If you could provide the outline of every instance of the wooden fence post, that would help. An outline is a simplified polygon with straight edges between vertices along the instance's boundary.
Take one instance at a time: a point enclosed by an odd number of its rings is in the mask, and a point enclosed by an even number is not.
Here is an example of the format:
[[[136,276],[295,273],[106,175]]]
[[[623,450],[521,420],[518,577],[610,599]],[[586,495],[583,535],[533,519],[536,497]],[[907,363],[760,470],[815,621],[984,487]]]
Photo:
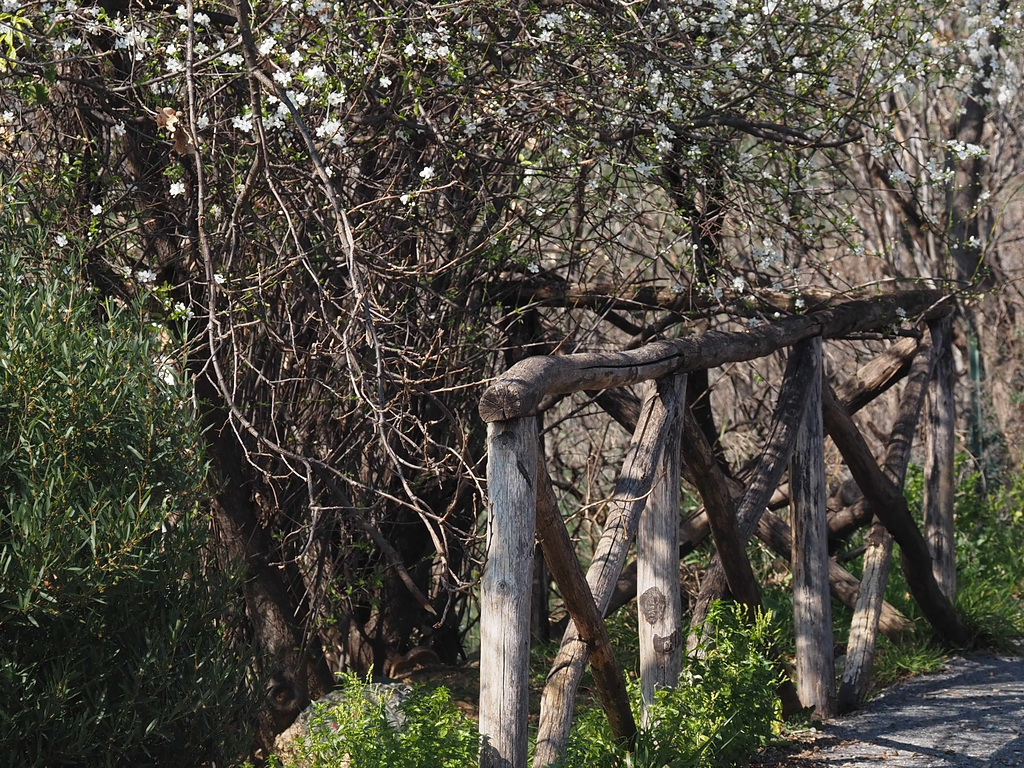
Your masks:
[[[828,576],[829,570],[824,463],[824,438],[821,405],[821,341],[819,337],[803,342],[811,346],[815,365],[802,424],[797,436],[791,466],[790,482],[793,510],[793,554],[792,559],[794,619],[796,638],[796,671],[798,696],[805,707],[814,707],[816,718],[826,719],[834,715],[836,698],[831,613]]]
[[[954,376],[952,356],[952,318],[948,316],[930,323],[935,360],[933,376],[928,392],[928,423],[925,466],[924,511],[924,535],[933,559],[933,573],[940,589],[953,604],[956,598],[956,570],[954,536],[954,426],[955,422],[954,401]]]
[[[703,579],[691,618],[691,631],[686,643],[689,652],[696,650],[702,639],[704,621],[712,601],[720,599],[729,591],[733,598],[751,607],[760,606],[760,596],[746,557],[745,546],[755,531],[759,520],[788,465],[802,420],[815,363],[811,350],[805,345],[797,345],[790,354],[772,420],[771,437],[745,489],[733,488],[737,493],[730,492],[730,481],[724,477],[712,459],[701,455],[699,434],[694,433],[684,452],[693,481],[705,502],[710,526],[714,530],[716,504],[724,508],[716,515],[735,517],[739,536],[739,549],[729,561],[725,556],[729,548],[721,545],[722,535],[715,535],[716,549]],[[748,586],[744,588],[742,574],[750,571]]]
[[[791,528],[788,523],[773,512],[766,510],[758,522],[757,536],[777,555],[789,561],[793,552]],[[852,575],[834,560],[830,558],[829,566],[830,593],[849,609],[854,610],[861,585],[860,581]],[[895,641],[913,629],[913,622],[887,602],[883,602],[879,626],[882,633],[891,640]]]
[[[939,635],[952,644],[964,645],[970,642],[971,633],[951,602],[939,588],[932,570],[932,560],[925,540],[909,511],[901,488],[883,473],[874,459],[864,439],[848,415],[828,391],[825,398],[825,422],[829,433],[872,509],[901,548],[901,566],[910,591],[926,617]]]
[[[859,706],[866,694],[874,661],[883,598],[891,565],[893,537],[875,515],[864,556],[862,579],[847,644],[846,663],[839,689],[837,704],[840,712],[847,712]],[[926,389],[931,376],[933,355],[931,342],[925,342],[911,365],[907,383],[899,404],[898,413],[890,436],[885,465],[887,475],[902,491],[910,458],[911,447]]]
[[[652,485],[672,417],[683,401],[674,386],[677,381],[673,376],[657,381],[655,390],[643,403],[635,432],[617,480],[602,534],[587,572],[587,581],[600,614],[604,615],[639,524],[639,519]],[[589,652],[571,623],[566,631],[543,692],[534,764],[538,768],[556,762],[564,752],[572,721],[573,705]]]
[[[543,458],[539,458],[537,474],[537,534],[568,613],[579,637],[586,645],[597,692],[608,718],[613,737],[635,743],[636,726],[631,709],[624,675],[614,654],[603,617],[598,608],[558,508],[557,500]]]
[[[481,739],[479,768],[525,768],[527,761],[528,674],[529,667],[531,590],[536,522],[536,479],[538,442],[536,417],[527,416],[488,424],[488,527],[487,558],[481,582],[480,626],[481,636],[479,724]]]
[[[676,413],[668,426],[669,434],[662,452],[659,468],[639,524],[637,539],[639,630],[642,720],[646,724],[648,720],[648,708],[653,701],[656,688],[676,687],[682,664],[681,605],[679,578],[680,451],[682,405],[685,401],[686,373],[671,376],[677,383],[672,386],[680,393]]]

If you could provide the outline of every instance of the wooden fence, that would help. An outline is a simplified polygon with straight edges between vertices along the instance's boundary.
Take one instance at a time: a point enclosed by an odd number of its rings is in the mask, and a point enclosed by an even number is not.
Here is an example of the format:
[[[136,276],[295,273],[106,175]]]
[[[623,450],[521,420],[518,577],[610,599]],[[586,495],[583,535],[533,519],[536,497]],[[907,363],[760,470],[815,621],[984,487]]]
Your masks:
[[[696,638],[683,639],[678,572],[681,546],[690,548],[710,531],[715,547],[690,624],[696,628],[711,601],[728,593],[753,610],[760,605],[759,589],[747,557],[746,544],[753,535],[791,562],[796,640],[795,682],[779,689],[786,708],[812,707],[822,719],[857,705],[865,694],[878,631],[895,638],[910,625],[907,619],[882,599],[894,540],[899,543],[908,588],[937,633],[952,643],[966,643],[969,633],[954,608],[955,570],[953,543],[953,372],[950,355],[952,302],[939,291],[921,290],[837,301],[742,332],[713,331],[616,353],[534,357],[516,364],[485,391],[478,410],[488,425],[488,543],[481,589],[480,728],[482,768],[521,768],[527,764],[528,675],[534,547],[537,539],[571,618],[542,695],[535,766],[547,766],[565,751],[578,684],[589,660],[599,698],[616,736],[632,741],[637,728],[628,703],[624,676],[613,655],[603,618],[634,537],[637,550],[641,690],[645,712],[656,688],[677,684],[684,648]],[[634,431],[610,501],[606,521],[588,570],[584,572],[564,524],[539,447],[537,411],[546,397],[590,391],[613,417]],[[763,357],[783,348],[791,348],[767,443],[754,472],[744,486],[724,474],[685,402],[687,372]],[[822,341],[893,329],[905,316],[928,326],[920,339],[905,337],[847,381],[834,384],[822,379]],[[905,375],[907,379],[883,465],[878,465],[850,415]],[[924,533],[915,523],[904,500],[903,487],[913,435],[928,391]],[[825,508],[824,435],[836,444],[865,500],[830,517]],[[871,524],[860,582],[828,556],[828,539]],[[854,611],[845,671],[836,690],[829,593]],[[680,472],[700,493],[705,511],[680,529]],[[788,465],[791,524],[767,509]],[[642,402],[621,387],[647,381]]]

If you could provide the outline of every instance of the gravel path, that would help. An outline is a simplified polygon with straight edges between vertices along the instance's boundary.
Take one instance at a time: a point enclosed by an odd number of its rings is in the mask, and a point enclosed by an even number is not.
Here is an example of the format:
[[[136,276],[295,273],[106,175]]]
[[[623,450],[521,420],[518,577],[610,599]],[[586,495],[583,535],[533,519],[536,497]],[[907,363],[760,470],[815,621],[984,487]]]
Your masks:
[[[942,672],[910,679],[882,693],[859,711],[824,724],[815,739],[796,748],[767,751],[759,764],[779,768],[808,768],[812,766],[833,766],[837,768],[991,768],[1024,765],[1024,658],[1018,656],[982,655],[969,658],[955,657]]]

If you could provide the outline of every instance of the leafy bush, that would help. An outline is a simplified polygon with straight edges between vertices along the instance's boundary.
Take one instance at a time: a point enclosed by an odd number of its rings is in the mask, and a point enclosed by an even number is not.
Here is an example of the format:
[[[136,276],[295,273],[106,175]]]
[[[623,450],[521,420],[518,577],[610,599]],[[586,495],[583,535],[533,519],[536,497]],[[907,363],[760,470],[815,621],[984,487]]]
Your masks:
[[[241,659],[227,649],[224,607],[230,586],[204,569],[206,526],[199,505],[206,470],[188,388],[158,363],[161,351],[153,330],[127,310],[101,302],[79,285],[72,267],[56,273],[10,256],[0,282],[0,498],[0,764],[24,766],[196,765],[235,756],[245,729],[246,701]]]
[[[769,616],[761,614],[752,628],[746,625],[742,608],[736,605],[716,604],[709,613],[706,623],[713,628],[707,637],[706,656],[687,659],[677,688],[658,691],[650,713],[650,725],[640,730],[634,754],[627,753],[625,746],[615,742],[602,712],[591,709],[581,714],[569,742],[562,768],[664,767],[742,765],[759,748],[770,741],[781,714],[775,691],[780,678],[765,653],[773,638]],[[639,685],[631,684],[631,696],[635,716],[639,723]]]
[[[1018,470],[997,487],[984,492],[978,470],[968,470],[967,456],[960,456],[958,463],[961,479],[957,486],[955,528],[956,534],[958,585],[957,607],[974,631],[980,643],[998,648],[1008,647],[1011,641],[1024,635],[1024,561],[1020,556],[1024,549],[1024,469]]]
[[[955,496],[955,536],[957,567],[957,607],[981,644],[998,648],[1005,647],[1024,633],[1024,562],[1019,555],[1024,549],[1024,468],[1006,477],[998,485],[990,478],[987,490],[976,464],[967,454],[957,455],[956,466],[958,479]],[[911,508],[920,511],[923,492],[923,474],[920,468],[912,466],[908,475],[907,496]],[[895,574],[895,591],[905,591],[901,574]],[[908,606],[908,611],[916,615],[916,606]]]
[[[396,707],[390,699],[394,692],[362,681],[353,674],[342,678],[342,700],[332,706],[320,705],[310,721],[308,738],[300,738],[297,750],[300,763],[315,768],[336,768],[342,764],[356,768],[467,768],[477,763],[478,738],[476,725],[462,714],[453,704],[448,690],[442,687],[432,690],[417,688]],[[282,766],[281,760],[272,757],[270,766]]]

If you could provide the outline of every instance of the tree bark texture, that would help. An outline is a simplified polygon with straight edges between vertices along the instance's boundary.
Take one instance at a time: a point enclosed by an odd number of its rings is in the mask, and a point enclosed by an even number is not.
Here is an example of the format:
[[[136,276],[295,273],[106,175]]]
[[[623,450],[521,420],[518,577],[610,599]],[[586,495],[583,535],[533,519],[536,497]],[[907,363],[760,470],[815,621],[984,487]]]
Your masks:
[[[488,530],[487,557],[481,582],[480,627],[481,637],[479,725],[481,744],[479,763],[481,768],[525,768],[527,760],[527,725],[529,689],[530,603],[536,523],[538,444],[536,418],[532,416],[490,424],[488,430]]]
[[[925,538],[932,557],[934,574],[939,587],[951,602],[956,601],[956,568],[954,534],[954,498],[955,490],[954,467],[955,439],[954,431],[955,421],[954,375],[952,355],[952,318],[947,317],[934,321],[930,326],[934,350],[935,368],[928,392],[928,423],[925,468],[924,509]]]
[[[246,465],[245,450],[230,427],[226,409],[211,406],[203,414],[204,432],[214,474],[221,482],[220,489],[211,506],[220,544],[226,552],[228,562],[244,564],[245,570],[241,591],[258,650],[273,660],[271,695],[266,712],[260,712],[257,737],[259,742],[269,746],[276,734],[285,730],[311,699],[320,697],[332,688],[334,680],[317,637],[304,635],[301,621],[305,609],[296,598],[282,569],[272,566],[274,548],[270,537],[260,524],[258,511],[248,489],[247,479],[239,476],[240,469]],[[221,402],[218,390],[204,377],[197,376],[195,390],[203,403]]]
[[[757,535],[775,554],[789,561],[792,556],[792,535],[790,526],[781,517],[770,511],[766,511],[759,520]],[[832,559],[829,559],[829,578],[831,595],[852,611],[855,607],[860,588],[860,581]],[[887,602],[883,602],[880,623],[880,631],[891,640],[897,640],[913,628],[913,622],[906,617],[897,609]]]
[[[813,707],[815,718],[827,719],[835,713],[835,681],[831,611],[829,596],[826,503],[827,499],[824,464],[824,438],[821,414],[821,340],[817,339],[811,342],[815,362],[801,426],[797,434],[791,465],[790,485],[792,498],[793,540],[792,568],[793,578],[793,605],[796,640],[796,667],[797,689],[801,703],[806,707]]]
[[[852,415],[890,388],[908,373],[913,359],[921,342],[919,338],[903,337],[888,349],[875,357],[835,388],[837,397]]]
[[[671,384],[680,394],[680,406],[669,425],[669,434],[662,451],[660,463],[646,506],[641,516],[637,536],[638,589],[641,696],[642,717],[646,724],[656,688],[676,687],[682,666],[681,601],[679,586],[680,549],[679,545],[680,487],[680,412],[685,401],[686,374],[677,374],[668,378],[679,380]]]
[[[853,616],[846,653],[846,662],[837,697],[838,712],[848,712],[858,707],[866,693],[872,670],[884,592],[891,564],[893,540],[882,524],[876,520],[868,537],[864,558],[861,586]]]
[[[652,343],[635,350],[613,353],[587,353],[562,356],[539,356],[526,359],[513,366],[487,389],[481,398],[479,412],[484,421],[491,422],[534,414],[545,396],[628,385],[644,380],[656,379],[674,372],[684,372],[762,357],[778,349],[815,336],[834,338],[858,332],[874,330],[897,319],[897,308],[913,315],[923,313],[929,318],[941,316],[952,310],[941,291],[921,290],[846,302],[804,315],[795,315],[746,331],[712,331],[679,339]]]
[[[672,376],[658,380],[641,408],[637,427],[616,482],[604,528],[587,573],[587,579],[600,614],[604,614],[639,524],[639,518],[647,500],[672,418],[680,406],[682,393],[676,390]],[[588,656],[586,644],[581,640],[574,625],[569,625],[542,694],[540,720],[534,764],[538,768],[554,763],[564,752],[572,720],[573,704]]]
[[[711,599],[724,597],[727,589],[736,600],[745,604],[751,616],[760,604],[760,594],[745,550],[745,541],[741,539],[735,513],[737,499],[730,494],[731,488],[713,455],[707,441],[694,420],[687,415],[684,425],[683,440],[686,447],[684,454],[687,466],[703,500],[716,550],[711,566],[703,581],[713,578],[714,585],[706,589],[702,581],[701,594],[691,620],[691,634],[687,644],[690,651],[695,647],[694,636],[706,615],[706,607]],[[701,598],[705,598],[704,610],[699,612]]]

